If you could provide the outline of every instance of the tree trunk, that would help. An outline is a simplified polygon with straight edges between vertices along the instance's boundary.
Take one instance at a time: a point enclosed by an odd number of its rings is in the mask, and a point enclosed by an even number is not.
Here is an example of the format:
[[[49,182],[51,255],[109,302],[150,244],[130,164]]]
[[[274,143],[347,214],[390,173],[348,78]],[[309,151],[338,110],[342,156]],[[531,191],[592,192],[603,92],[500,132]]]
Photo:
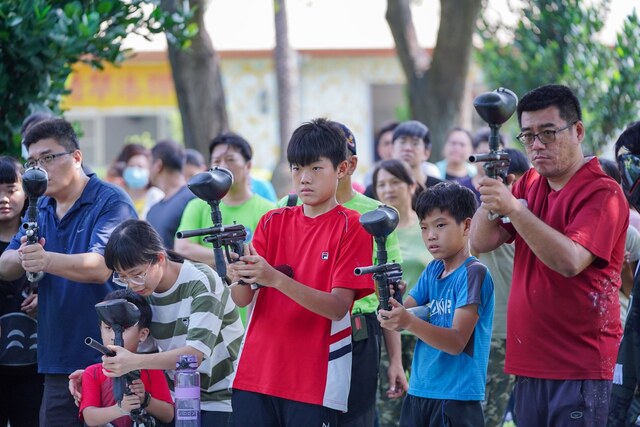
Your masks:
[[[407,80],[407,86],[412,117],[425,123],[430,129],[433,146],[430,160],[440,160],[445,137],[449,129],[459,124],[461,104],[464,98],[465,86],[471,57],[472,37],[476,28],[476,21],[482,5],[482,0],[441,1],[441,14],[437,40],[429,66],[425,51],[419,47],[412,19],[410,4],[411,0],[389,0],[386,17],[395,41],[397,53]]]
[[[168,43],[169,56],[182,122],[185,147],[197,149],[208,158],[208,147],[212,139],[221,132],[228,129],[228,120],[219,64],[219,59],[212,45],[210,36],[207,31],[204,22],[204,15],[208,0],[190,0],[190,6],[194,13],[193,20],[198,26],[199,30],[190,47],[183,50]],[[162,0],[162,6],[165,11],[175,10],[176,4],[175,0]]]
[[[273,173],[272,182],[279,197],[285,196],[291,188],[291,181],[289,167],[286,156],[288,141],[298,123],[300,110],[298,96],[299,76],[296,53],[291,48],[289,43],[286,4],[286,0],[274,0],[276,44],[274,52],[274,58],[277,79],[280,152],[278,162]]]

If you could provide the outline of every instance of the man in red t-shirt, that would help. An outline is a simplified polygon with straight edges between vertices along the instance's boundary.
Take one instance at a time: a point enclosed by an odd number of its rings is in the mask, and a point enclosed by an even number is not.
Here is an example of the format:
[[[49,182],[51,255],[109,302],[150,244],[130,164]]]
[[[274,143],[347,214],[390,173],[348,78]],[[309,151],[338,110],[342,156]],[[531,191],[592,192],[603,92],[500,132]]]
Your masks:
[[[230,276],[238,284],[232,285],[231,296],[239,307],[255,302],[249,319],[232,388],[233,421],[235,426],[278,425],[284,427],[315,425],[335,426],[338,422],[338,411],[346,412],[350,385],[352,352],[350,310],[355,300],[374,292],[371,277],[354,276],[355,267],[370,264],[373,247],[372,239],[359,223],[360,214],[337,204],[336,193],[339,179],[347,173],[346,146],[343,133],[332,123],[324,119],[316,119],[299,127],[292,135],[287,152],[295,190],[303,205],[271,210],[260,219],[248,252],[237,262],[229,265]],[[293,272],[292,278],[273,267],[285,265]],[[257,291],[246,284],[262,284]]]
[[[546,85],[527,93],[518,104],[517,111],[521,132],[517,138],[523,145],[534,167],[519,180],[511,192],[499,181],[486,177],[478,181],[482,204],[474,216],[471,231],[472,250],[476,253],[488,252],[506,242],[515,241],[516,248],[512,284],[507,313],[507,339],[505,372],[516,375],[515,412],[519,427],[550,425],[605,425],[612,378],[621,331],[618,294],[628,216],[628,205],[619,185],[602,171],[596,158],[584,158],[581,147],[585,134],[579,101],[568,87],[558,85]],[[511,223],[488,219],[489,211],[507,216]]]

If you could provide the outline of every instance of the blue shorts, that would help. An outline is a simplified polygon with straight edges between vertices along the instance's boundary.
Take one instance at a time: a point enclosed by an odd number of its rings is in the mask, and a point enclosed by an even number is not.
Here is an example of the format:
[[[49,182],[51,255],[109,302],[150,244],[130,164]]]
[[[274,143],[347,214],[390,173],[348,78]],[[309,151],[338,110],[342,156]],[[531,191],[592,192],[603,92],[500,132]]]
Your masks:
[[[557,427],[570,426],[603,426],[607,424],[609,398],[613,382],[606,380],[552,380],[524,377],[517,377],[514,389],[515,407],[515,412],[518,422],[518,427],[528,427],[551,426]]]
[[[411,395],[407,395],[404,400],[402,407],[400,418],[400,427],[413,427],[418,426],[441,427],[484,427],[484,417],[480,401],[441,400],[437,399],[423,398]]]
[[[295,427],[306,426],[310,427],[337,426],[338,411],[318,405],[310,404],[243,390],[233,389],[232,395],[233,421],[234,427]]]

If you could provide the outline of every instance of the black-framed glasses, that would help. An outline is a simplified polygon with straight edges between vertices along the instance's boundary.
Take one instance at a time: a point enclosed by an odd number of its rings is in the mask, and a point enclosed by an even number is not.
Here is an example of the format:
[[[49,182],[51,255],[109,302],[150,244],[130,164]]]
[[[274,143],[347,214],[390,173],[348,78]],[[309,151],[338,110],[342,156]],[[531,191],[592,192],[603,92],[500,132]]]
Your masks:
[[[119,273],[115,272],[113,274],[113,281],[117,284],[123,286],[133,285],[136,286],[141,286],[145,284],[146,277],[150,268],[153,263],[150,263],[144,273],[133,276],[128,278],[124,277],[121,277]]]
[[[546,145],[556,141],[556,135],[557,133],[568,129],[577,123],[577,121],[574,121],[566,126],[555,130],[550,129],[541,131],[537,133],[521,133],[515,137],[521,144],[527,148],[531,148],[534,144],[536,137],[542,144]]]
[[[50,164],[57,158],[66,155],[72,154],[72,152],[62,152],[60,153],[52,154],[48,154],[44,156],[39,159],[32,159],[28,160],[24,163],[25,168],[30,168],[38,166],[38,164],[42,166],[46,166]]]

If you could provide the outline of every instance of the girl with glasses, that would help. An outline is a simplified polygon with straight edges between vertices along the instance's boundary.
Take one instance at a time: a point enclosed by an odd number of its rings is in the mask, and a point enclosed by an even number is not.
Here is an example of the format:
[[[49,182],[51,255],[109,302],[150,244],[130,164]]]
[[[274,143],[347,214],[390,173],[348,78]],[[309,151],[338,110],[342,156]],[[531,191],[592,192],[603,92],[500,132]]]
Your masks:
[[[105,249],[105,261],[108,268],[114,271],[114,282],[127,285],[132,291],[146,297],[152,309],[150,332],[160,352],[151,354],[137,354],[116,346],[109,346],[118,354],[113,357],[105,357],[103,364],[108,376],[120,376],[135,369],[163,369],[167,371],[173,389],[173,371],[178,355],[195,354],[198,360],[201,377],[201,412],[202,425],[229,425],[231,418],[231,397],[228,390],[235,373],[236,361],[244,331],[235,305],[230,297],[229,291],[215,271],[205,264],[190,262],[171,250],[166,250],[159,235],[148,222],[137,220],[127,220],[114,230]]]

